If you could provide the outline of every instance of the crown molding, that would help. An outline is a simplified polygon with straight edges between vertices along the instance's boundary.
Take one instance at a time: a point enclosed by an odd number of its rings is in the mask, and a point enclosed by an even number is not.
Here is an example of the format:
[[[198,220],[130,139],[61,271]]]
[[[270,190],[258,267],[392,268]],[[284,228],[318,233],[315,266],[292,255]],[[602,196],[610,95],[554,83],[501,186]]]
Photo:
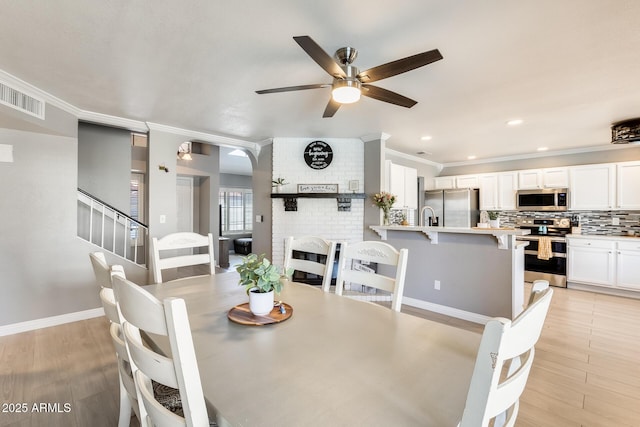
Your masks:
[[[410,160],[414,162],[425,164],[436,167],[440,172],[443,168],[443,165],[439,163],[419,157],[402,152],[397,151],[392,149],[386,148],[384,153],[387,154],[406,159]]]
[[[149,129],[145,122],[108,115],[84,110],[80,110],[77,116],[78,120],[127,129],[136,132],[147,133]]]
[[[392,136],[389,134],[387,134],[383,132],[381,133],[377,133],[365,135],[359,138],[364,142],[368,142],[380,140],[385,142]]]
[[[212,134],[204,132],[190,130],[166,125],[150,122],[145,122],[150,131],[159,131],[184,136],[184,137],[208,143],[236,148],[244,148],[252,152],[257,157],[261,148],[260,143],[253,142],[231,137]]]
[[[24,81],[0,69],[0,79],[4,81],[8,84],[28,94],[32,94],[41,99],[47,104],[54,106],[68,113],[77,117],[81,110],[78,108]]]

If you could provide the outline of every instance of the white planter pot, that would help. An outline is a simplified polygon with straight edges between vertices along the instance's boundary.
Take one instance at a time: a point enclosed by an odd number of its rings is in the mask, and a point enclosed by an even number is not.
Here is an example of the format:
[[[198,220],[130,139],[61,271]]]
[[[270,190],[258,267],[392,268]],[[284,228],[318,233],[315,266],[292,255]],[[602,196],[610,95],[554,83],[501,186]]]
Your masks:
[[[252,289],[249,293],[249,307],[251,312],[255,315],[264,315],[269,314],[272,310],[274,306],[274,292],[273,290],[267,293],[263,293],[255,292]]]
[[[492,220],[489,221],[490,227],[493,228],[499,228],[500,226],[500,222],[499,217],[498,219]]]

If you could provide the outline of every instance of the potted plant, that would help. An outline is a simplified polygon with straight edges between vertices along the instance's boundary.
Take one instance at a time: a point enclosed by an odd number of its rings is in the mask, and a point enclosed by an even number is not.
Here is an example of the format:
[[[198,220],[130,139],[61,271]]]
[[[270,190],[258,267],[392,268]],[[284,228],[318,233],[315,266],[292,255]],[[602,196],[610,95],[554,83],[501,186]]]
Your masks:
[[[255,315],[264,315],[268,314],[272,311],[274,302],[274,292],[280,293],[283,285],[281,279],[285,278],[293,273],[292,268],[282,273],[279,268],[272,264],[263,254],[259,256],[252,253],[247,256],[242,258],[242,262],[235,269],[240,275],[239,285],[244,286],[249,297],[249,303],[250,311]]]
[[[491,228],[500,228],[499,213],[498,211],[488,211],[487,213],[489,217],[489,223]]]
[[[396,196],[387,192],[383,191],[373,195],[374,204],[379,207],[383,210],[383,225],[389,225],[389,212],[396,200]]]
[[[282,185],[286,185],[289,183],[283,178],[280,177],[275,180],[272,180],[272,188],[275,188],[275,192],[278,193],[280,192],[280,189]]]

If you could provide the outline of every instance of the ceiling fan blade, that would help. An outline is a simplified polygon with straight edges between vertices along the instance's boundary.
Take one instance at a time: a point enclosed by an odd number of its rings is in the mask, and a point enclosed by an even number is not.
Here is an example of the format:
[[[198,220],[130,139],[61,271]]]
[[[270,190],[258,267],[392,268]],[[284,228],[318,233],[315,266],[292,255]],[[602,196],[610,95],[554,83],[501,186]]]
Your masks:
[[[443,58],[438,49],[432,50],[394,61],[360,72],[357,77],[361,82],[366,83],[373,82],[400,74],[426,65],[439,60],[443,59]]]
[[[323,118],[328,118],[333,117],[333,116],[337,111],[341,105],[341,104],[333,100],[331,97],[325,109],[323,116]]]
[[[263,94],[283,92],[303,90],[320,88],[331,87],[331,84],[312,84],[308,85],[304,85],[287,87],[276,88],[263,90],[257,90],[256,93],[259,94]]]
[[[362,84],[362,95],[381,101],[409,108],[417,104],[417,101],[411,99],[397,93],[375,86],[367,84]]]
[[[328,73],[335,78],[345,78],[346,75],[343,69],[336,63],[332,57],[328,54],[312,39],[308,36],[295,36],[294,39],[306,53]]]

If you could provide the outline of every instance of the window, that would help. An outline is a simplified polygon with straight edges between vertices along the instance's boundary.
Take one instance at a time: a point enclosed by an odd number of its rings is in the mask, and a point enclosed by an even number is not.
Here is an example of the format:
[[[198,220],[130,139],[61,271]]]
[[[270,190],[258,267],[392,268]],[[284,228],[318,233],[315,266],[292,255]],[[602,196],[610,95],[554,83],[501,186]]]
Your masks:
[[[222,234],[244,233],[252,231],[252,218],[253,214],[252,197],[252,189],[240,189],[226,188],[220,190],[219,197],[219,202],[221,209],[221,230]]]

